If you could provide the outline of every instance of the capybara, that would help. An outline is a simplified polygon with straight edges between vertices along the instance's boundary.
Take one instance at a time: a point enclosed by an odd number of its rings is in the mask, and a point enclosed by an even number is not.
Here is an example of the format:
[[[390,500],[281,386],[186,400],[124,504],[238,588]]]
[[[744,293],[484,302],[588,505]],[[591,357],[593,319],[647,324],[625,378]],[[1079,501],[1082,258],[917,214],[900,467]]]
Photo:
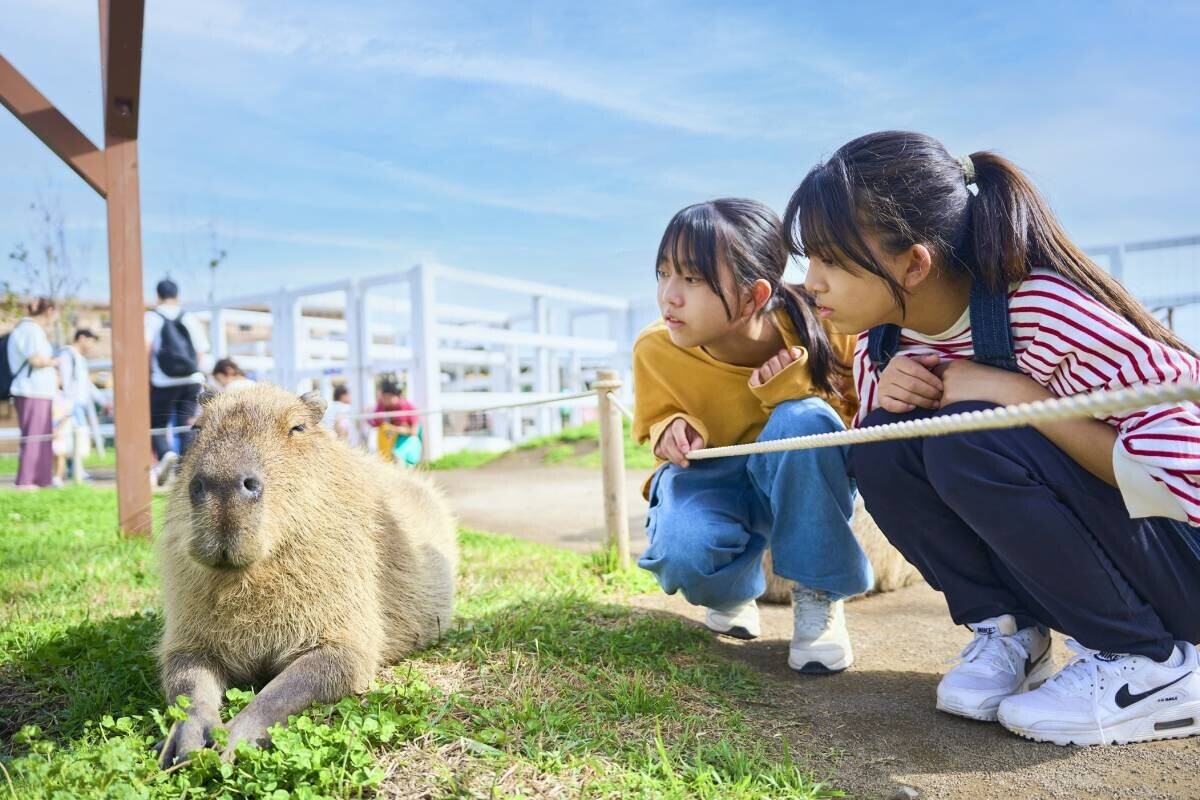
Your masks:
[[[876,525],[859,498],[856,502],[852,528],[859,543],[863,548],[874,571],[875,582],[868,594],[891,591],[920,582],[922,578],[917,569],[905,560],[898,550],[893,547]],[[773,573],[769,549],[764,557],[768,588],[760,598],[761,602],[786,604],[791,602],[791,589],[794,583]]]
[[[260,385],[203,399],[195,435],[167,504],[166,522],[157,545],[165,605],[165,628],[159,651],[161,676],[168,703],[181,694],[190,697],[189,719],[176,725],[163,744],[159,761],[167,766],[209,745],[227,686],[262,685],[256,697],[229,723],[227,757],[238,742],[268,743],[267,729],[315,701],[330,702],[365,689],[377,669],[438,638],[450,623],[457,557],[456,524],[443,499],[425,478],[348,448],[319,425],[326,404],[315,392],[299,397],[274,386]]]

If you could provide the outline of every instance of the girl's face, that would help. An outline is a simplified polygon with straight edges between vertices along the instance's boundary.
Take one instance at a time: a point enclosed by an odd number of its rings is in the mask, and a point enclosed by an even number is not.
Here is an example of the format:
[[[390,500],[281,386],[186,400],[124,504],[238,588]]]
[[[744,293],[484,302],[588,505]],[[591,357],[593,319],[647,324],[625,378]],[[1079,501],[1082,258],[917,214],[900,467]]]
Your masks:
[[[704,346],[719,340],[744,324],[745,318],[743,305],[735,289],[732,273],[724,263],[720,264],[720,284],[733,312],[734,319],[730,320],[721,299],[698,273],[683,270],[672,260],[661,262],[657,269],[657,298],[659,307],[673,343],[681,347]]]
[[[846,266],[811,254],[804,284],[818,306],[818,313],[837,333],[856,335],[880,324],[901,322],[902,312],[888,284],[880,277],[855,265]],[[908,286],[914,277],[910,272],[910,253],[906,251],[897,255],[886,254],[871,235],[864,235],[877,260],[903,285]]]

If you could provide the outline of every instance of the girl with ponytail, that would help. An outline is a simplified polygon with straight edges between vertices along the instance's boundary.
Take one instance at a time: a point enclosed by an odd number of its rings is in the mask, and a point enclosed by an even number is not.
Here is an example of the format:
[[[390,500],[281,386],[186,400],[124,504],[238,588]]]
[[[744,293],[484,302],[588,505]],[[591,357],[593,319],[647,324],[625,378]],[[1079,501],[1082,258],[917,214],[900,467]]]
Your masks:
[[[1080,745],[1180,737],[1200,733],[1200,614],[1200,407],[1182,402],[1119,415],[1014,429],[862,445],[851,448],[850,465],[869,511],[891,541],[946,598],[953,621],[970,627],[975,635],[937,689],[937,707],[945,712],[999,723],[1027,738]],[[855,423],[864,426],[1135,385],[1200,381],[1200,358],[1072,243],[1031,181],[1009,160],[987,150],[956,159],[936,140],[918,133],[886,131],[854,139],[808,173],[788,204],[783,227],[790,250],[810,261],[805,284],[821,316],[835,331],[859,336],[853,361],[854,385],[862,401]],[[1068,635],[1075,657],[1056,674],[1050,658],[1051,629]]]
[[[750,639],[760,633],[756,599],[766,589],[761,554],[770,546],[776,574],[795,581],[795,628],[787,663],[799,672],[838,672],[854,660],[844,620],[842,599],[865,591],[873,581],[868,560],[852,534],[853,488],[847,474],[844,447],[688,462],[690,450],[843,429],[858,407],[847,373],[855,337],[828,334],[802,287],[782,280],[788,257],[777,215],[751,200],[721,199],[681,209],[668,224],[656,257],[657,297],[662,318],[640,334],[632,350],[636,400],[633,433],[639,442],[651,441],[660,464],[647,485],[649,545],[638,564],[653,573],[668,594],[680,590],[691,603],[708,607],[706,625],[719,633]]]

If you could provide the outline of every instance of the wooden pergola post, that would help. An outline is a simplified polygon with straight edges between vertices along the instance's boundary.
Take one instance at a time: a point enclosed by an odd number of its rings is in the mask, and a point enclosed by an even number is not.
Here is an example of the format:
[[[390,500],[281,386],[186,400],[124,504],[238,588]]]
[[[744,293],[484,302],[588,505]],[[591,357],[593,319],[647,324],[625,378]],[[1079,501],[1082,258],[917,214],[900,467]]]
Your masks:
[[[7,108],[107,202],[110,290],[119,518],[119,530],[131,535],[147,535],[151,532],[149,369],[144,339],[139,188],[137,150],[144,0],[98,0],[104,128],[104,149],[98,148],[12,65],[0,55],[0,103]]]

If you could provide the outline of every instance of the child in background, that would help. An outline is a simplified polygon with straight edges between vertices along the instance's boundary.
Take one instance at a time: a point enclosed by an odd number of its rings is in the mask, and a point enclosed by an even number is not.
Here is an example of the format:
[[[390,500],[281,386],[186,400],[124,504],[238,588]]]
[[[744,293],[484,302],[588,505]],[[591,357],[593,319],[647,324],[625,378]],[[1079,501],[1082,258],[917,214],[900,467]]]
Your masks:
[[[377,444],[380,455],[387,461],[399,461],[411,466],[420,461],[420,441],[416,416],[408,412],[416,410],[405,397],[393,381],[385,381],[381,384],[379,397],[375,410],[377,414],[388,412],[399,412],[383,417],[372,418],[369,423],[377,429]]]
[[[333,390],[333,398],[327,409],[322,422],[326,427],[334,431],[336,437],[343,440],[352,447],[357,447],[361,440],[354,414],[354,408],[350,400],[350,387],[342,383]]]
[[[954,622],[970,627],[975,635],[937,689],[937,707],[949,713],[999,723],[1027,738],[1080,745],[1182,737],[1200,733],[1200,542],[1200,407],[1181,402],[1095,419],[1078,419],[1020,428],[857,445],[850,462],[868,509],[887,537],[946,598]],[[854,139],[809,173],[790,200],[784,225],[795,252],[810,259],[806,287],[835,331],[861,335],[853,365],[864,427],[1105,389],[1200,380],[1200,359],[1071,242],[1030,180],[1014,164],[987,150],[956,160],[939,142],[923,134],[889,131]],[[1055,675],[1049,654],[1051,628],[1071,636],[1075,657]]]
[[[255,382],[247,377],[238,364],[230,358],[222,358],[216,362],[212,371],[212,377],[219,391],[235,391],[253,386]]]
[[[699,448],[841,430],[858,407],[846,375],[853,337],[827,335],[803,291],[782,281],[788,257],[776,214],[751,200],[723,199],[686,207],[671,219],[655,259],[661,319],[639,334],[633,352],[636,405],[633,433],[639,442],[650,441],[661,463],[648,484],[647,548],[638,565],[652,572],[667,593],[682,591],[689,602],[707,607],[706,625],[715,632],[751,639],[761,632],[756,599],[766,589],[761,555],[771,546],[775,572],[799,584],[793,594],[795,623],[787,662],[792,669],[808,673],[838,672],[854,661],[844,619],[843,599],[871,587],[872,570],[850,527],[854,492],[845,467],[846,448],[827,448],[690,462],[687,453]]]

